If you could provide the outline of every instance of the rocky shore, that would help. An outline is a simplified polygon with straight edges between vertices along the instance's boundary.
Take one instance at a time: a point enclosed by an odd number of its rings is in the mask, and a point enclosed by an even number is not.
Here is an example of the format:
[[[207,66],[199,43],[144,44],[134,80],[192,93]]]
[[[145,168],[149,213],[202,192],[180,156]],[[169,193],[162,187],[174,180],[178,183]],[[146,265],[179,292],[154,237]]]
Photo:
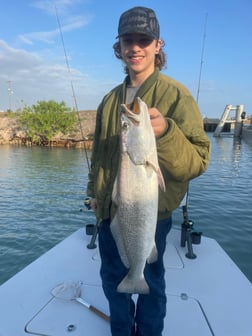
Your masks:
[[[90,149],[92,146],[92,135],[94,134],[96,114],[96,111],[90,110],[85,111],[79,111],[77,121],[74,130],[71,134],[58,134],[54,137],[50,143],[45,141],[42,145],[46,146],[82,148]],[[21,127],[18,119],[18,115],[6,113],[0,113],[0,145],[6,144],[31,146],[37,144],[31,143],[30,139],[27,134],[26,130]]]

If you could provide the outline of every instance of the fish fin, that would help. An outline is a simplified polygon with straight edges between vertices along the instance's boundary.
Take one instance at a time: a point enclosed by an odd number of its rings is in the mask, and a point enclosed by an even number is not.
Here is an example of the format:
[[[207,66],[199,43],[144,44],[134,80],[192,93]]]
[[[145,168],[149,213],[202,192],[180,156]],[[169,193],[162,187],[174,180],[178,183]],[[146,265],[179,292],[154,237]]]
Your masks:
[[[155,243],[150,254],[148,258],[147,259],[147,263],[150,263],[148,264],[156,262],[158,258],[158,253]]]
[[[118,252],[123,263],[126,268],[129,268],[129,263],[124,246],[124,245],[119,227],[117,218],[117,214],[116,214],[113,219],[111,223],[110,228],[118,250]]]
[[[164,179],[161,171],[159,166],[154,164],[150,161],[145,162],[156,172],[158,180],[158,184],[160,188],[164,193],[166,189],[166,188]]]
[[[149,292],[149,287],[143,275],[140,279],[136,280],[130,278],[129,274],[126,275],[126,276],[117,287],[117,291],[121,293],[138,294],[148,294]]]
[[[158,183],[160,188],[164,193],[166,190],[166,188],[164,179],[161,171],[159,167],[158,168],[157,173],[158,179]]]
[[[112,199],[115,204],[118,205],[117,203],[118,197],[118,191],[117,184],[118,186],[117,182],[118,184],[117,180],[117,176],[116,176],[113,187],[112,194]]]

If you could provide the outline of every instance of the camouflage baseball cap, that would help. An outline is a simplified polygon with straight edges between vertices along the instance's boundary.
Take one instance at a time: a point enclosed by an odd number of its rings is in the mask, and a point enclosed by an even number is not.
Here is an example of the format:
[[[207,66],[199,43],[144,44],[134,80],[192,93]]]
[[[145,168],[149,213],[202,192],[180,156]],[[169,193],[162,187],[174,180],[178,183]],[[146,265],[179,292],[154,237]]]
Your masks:
[[[118,37],[126,34],[133,33],[138,33],[147,35],[155,39],[159,39],[160,33],[160,29],[158,21],[155,12],[151,9],[144,7],[135,7],[128,10],[122,14],[119,20],[118,31]]]

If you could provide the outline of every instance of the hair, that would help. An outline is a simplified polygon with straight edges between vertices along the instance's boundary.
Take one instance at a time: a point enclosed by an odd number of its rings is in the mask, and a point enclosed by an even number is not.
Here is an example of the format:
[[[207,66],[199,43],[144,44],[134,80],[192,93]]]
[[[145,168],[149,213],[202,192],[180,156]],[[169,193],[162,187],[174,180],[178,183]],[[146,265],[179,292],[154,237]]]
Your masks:
[[[161,41],[161,47],[158,54],[155,55],[155,67],[158,67],[159,69],[160,70],[166,67],[166,55],[164,51],[163,50],[165,43],[162,39]],[[122,60],[121,51],[120,41],[117,41],[113,46],[115,57],[121,60]],[[129,74],[129,71],[127,66],[125,66],[124,70],[126,74]]]

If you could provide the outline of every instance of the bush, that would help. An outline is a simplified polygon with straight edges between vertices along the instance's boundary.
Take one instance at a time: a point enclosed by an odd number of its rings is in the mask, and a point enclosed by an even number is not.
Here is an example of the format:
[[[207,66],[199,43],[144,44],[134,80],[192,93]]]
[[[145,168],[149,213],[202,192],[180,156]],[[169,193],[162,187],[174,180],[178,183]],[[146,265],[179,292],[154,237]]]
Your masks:
[[[76,120],[76,113],[70,111],[72,110],[66,106],[65,102],[58,103],[52,100],[48,101],[39,101],[36,105],[32,105],[32,107],[26,107],[21,111],[19,120],[26,131],[28,136],[31,138],[31,141],[42,142],[46,141],[50,142],[55,135],[60,132],[64,134],[72,131],[74,127]]]

